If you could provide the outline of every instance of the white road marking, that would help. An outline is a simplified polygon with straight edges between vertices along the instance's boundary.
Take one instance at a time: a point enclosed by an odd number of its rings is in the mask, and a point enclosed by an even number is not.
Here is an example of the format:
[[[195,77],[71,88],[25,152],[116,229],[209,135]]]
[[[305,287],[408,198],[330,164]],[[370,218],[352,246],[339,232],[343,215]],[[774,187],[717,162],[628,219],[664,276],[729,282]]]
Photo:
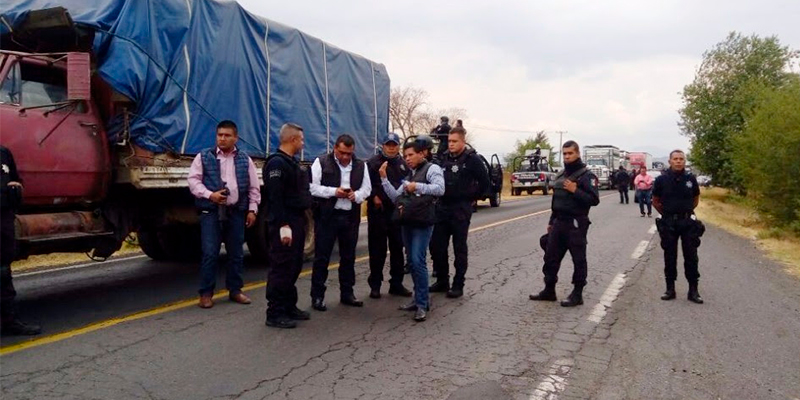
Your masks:
[[[656,225],[652,225],[650,229],[648,230],[648,234],[652,234],[651,235],[655,233],[657,229]]]
[[[643,255],[646,250],[649,243],[649,241],[643,240],[637,246],[631,256],[631,259],[637,260]]]
[[[574,365],[574,361],[570,359],[559,359],[552,364],[542,380],[529,397],[530,400],[551,400],[557,398],[558,393],[562,392],[567,387],[566,379]]]
[[[592,322],[599,324],[607,313],[608,310],[613,302],[618,296],[625,283],[625,273],[621,273],[616,275],[601,297],[599,302],[593,309],[587,319]]]
[[[149,256],[143,255],[137,255],[139,256],[126,257],[110,260],[102,262],[94,262],[58,268],[48,269],[24,273],[14,274],[14,278],[19,278],[29,276],[33,276],[47,273],[51,273],[85,268],[90,267],[95,267],[107,265],[118,262],[147,258]]]

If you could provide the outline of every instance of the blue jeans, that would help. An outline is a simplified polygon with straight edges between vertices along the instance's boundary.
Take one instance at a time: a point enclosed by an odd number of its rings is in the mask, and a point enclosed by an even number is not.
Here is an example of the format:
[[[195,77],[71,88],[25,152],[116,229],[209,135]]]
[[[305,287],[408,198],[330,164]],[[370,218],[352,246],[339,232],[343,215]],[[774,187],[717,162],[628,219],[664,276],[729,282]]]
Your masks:
[[[424,309],[429,309],[429,289],[428,272],[426,262],[426,254],[433,231],[433,226],[421,228],[406,226],[402,226],[403,241],[404,245],[407,249],[413,283],[414,283],[414,299],[417,307]]]
[[[641,215],[645,213],[644,208],[646,203],[647,209],[647,214],[651,214],[652,210],[652,203],[651,198],[652,190],[637,190],[636,193]]]
[[[221,243],[225,240],[227,257],[226,287],[232,295],[241,292],[243,285],[243,248],[245,233],[245,221],[247,210],[229,210],[227,221],[219,221],[218,211],[201,212],[200,217],[202,256],[200,269],[201,275],[199,294],[204,295],[212,294],[215,290],[217,265]]]

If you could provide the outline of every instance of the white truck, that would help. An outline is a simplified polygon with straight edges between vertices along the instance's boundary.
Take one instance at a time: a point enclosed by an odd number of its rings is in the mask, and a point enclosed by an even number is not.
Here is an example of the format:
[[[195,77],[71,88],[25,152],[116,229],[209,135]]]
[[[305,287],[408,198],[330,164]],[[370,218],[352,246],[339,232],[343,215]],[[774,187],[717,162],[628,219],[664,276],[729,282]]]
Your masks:
[[[619,168],[622,156],[622,152],[616,146],[608,145],[591,145],[584,148],[583,160],[592,173],[596,175],[598,179],[600,188],[604,188],[609,189],[613,187],[613,183],[610,176]]]

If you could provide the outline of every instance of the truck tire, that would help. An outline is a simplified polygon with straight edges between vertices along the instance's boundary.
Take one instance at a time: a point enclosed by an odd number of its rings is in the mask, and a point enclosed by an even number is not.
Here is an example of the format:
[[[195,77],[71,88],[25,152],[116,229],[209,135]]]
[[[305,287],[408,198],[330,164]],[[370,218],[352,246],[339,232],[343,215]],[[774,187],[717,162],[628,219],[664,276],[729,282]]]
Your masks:
[[[137,236],[139,245],[143,252],[149,257],[154,260],[160,261],[169,259],[159,239],[158,231],[154,229],[143,229],[138,230]]]
[[[315,241],[314,236],[315,230],[313,214],[312,210],[306,210],[306,238],[304,246],[304,260],[307,261],[314,259],[315,249]]]
[[[254,262],[264,265],[268,265],[268,250],[269,250],[267,225],[266,216],[266,211],[262,208],[257,215],[256,223],[246,231],[246,242],[251,256]]]
[[[533,189],[528,189],[526,190],[528,195],[532,195],[533,193]]]
[[[501,194],[500,192],[496,192],[489,200],[491,208],[492,207],[499,207],[499,206],[501,202]]]
[[[542,190],[543,195],[547,196],[549,193],[549,181],[547,181],[544,186]]]
[[[521,190],[520,188],[511,189],[514,196],[520,196],[521,194]]]
[[[143,228],[139,230],[138,237],[140,246],[145,254],[152,259],[162,261],[195,261],[200,259],[202,254],[200,232],[200,226],[181,224],[179,225],[168,225],[155,228]]]

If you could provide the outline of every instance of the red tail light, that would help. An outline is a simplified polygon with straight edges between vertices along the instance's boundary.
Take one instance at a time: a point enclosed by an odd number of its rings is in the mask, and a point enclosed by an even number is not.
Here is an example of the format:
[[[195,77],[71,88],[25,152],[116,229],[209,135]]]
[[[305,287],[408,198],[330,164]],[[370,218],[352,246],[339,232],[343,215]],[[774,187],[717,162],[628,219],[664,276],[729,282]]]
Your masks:
[[[541,181],[545,181],[546,179],[546,178],[545,174],[540,174],[540,177],[539,177]]]
[[[518,179],[517,175],[516,174],[512,174],[510,178],[511,182],[517,181]]]

